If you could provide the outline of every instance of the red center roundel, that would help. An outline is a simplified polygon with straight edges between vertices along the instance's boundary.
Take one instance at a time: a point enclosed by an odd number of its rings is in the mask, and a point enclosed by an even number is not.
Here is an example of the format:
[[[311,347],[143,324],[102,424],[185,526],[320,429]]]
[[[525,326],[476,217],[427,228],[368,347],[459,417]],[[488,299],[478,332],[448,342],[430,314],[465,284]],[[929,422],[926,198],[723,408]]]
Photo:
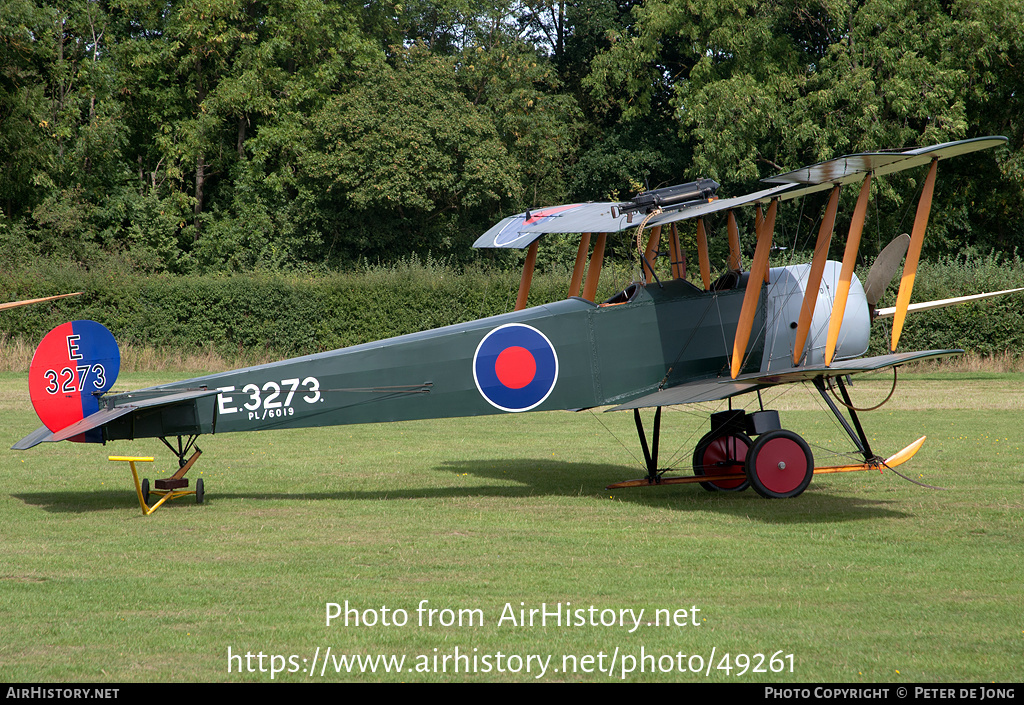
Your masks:
[[[507,387],[513,389],[522,389],[532,382],[536,374],[537,365],[533,355],[525,347],[513,346],[505,349],[498,356],[495,363],[495,372],[500,382]]]

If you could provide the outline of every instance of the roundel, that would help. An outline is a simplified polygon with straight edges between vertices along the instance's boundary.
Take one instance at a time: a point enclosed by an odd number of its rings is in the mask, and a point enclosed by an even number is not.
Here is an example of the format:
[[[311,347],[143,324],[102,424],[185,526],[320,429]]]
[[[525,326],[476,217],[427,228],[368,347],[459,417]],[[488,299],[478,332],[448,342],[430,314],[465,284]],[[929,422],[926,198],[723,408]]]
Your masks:
[[[513,323],[504,325],[490,331],[479,344],[474,355],[473,369],[476,385],[482,396],[492,405],[501,410],[512,412],[527,411],[541,404],[549,395],[556,384],[558,372],[558,360],[554,347],[545,335],[531,326]]]

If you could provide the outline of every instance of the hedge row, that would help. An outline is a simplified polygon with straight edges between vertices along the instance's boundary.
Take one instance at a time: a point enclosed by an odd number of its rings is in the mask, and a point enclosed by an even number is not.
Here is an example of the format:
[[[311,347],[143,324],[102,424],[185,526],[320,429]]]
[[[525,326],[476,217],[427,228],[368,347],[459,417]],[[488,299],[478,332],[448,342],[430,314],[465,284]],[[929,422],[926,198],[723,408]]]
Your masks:
[[[460,273],[448,266],[431,263],[408,262],[398,265],[330,275],[251,274],[234,276],[119,275],[115,272],[41,266],[33,271],[0,273],[0,302],[77,291],[86,292],[81,296],[0,313],[0,334],[9,339],[23,338],[34,345],[53,327],[68,320],[93,319],[106,325],[121,343],[194,352],[212,348],[228,358],[261,358],[269,354],[292,356],[323,351],[503,313],[513,309],[519,285],[519,272],[471,270]],[[564,273],[539,273],[534,276],[529,303],[534,305],[566,297],[569,276]],[[610,275],[602,288],[610,295],[616,278]]]
[[[191,352],[212,349],[229,358],[289,356],[323,351],[507,312],[513,307],[519,280],[518,272],[474,270],[459,272],[445,265],[415,262],[324,276],[292,274],[251,274],[239,276],[122,275],[114,271],[84,270],[47,264],[16,272],[0,272],[0,302],[82,290],[83,296],[0,313],[0,336],[10,339],[22,338],[34,346],[49,329],[68,320],[90,318],[106,325],[122,343]],[[958,347],[983,355],[1024,352],[1024,302],[1019,295],[911,315],[900,341],[901,350]],[[969,256],[920,265],[913,300],[920,301],[1024,286],[1024,268],[1019,257]],[[568,273],[537,273],[531,291],[531,305],[565,297]],[[605,269],[601,297],[623,287],[629,273]],[[876,322],[870,353],[879,354],[886,350],[889,322]],[[894,304],[896,280],[881,305]]]
[[[1024,292],[976,302],[910,314],[899,341],[899,350],[961,348],[971,353],[987,356],[1009,353],[1016,356],[1024,353]],[[931,301],[979,293],[1024,287],[1024,263],[1017,254],[1012,257],[986,256],[967,254],[933,263],[921,262],[915,281],[913,301]],[[892,319],[875,321],[869,353],[882,354],[888,351]],[[879,306],[894,306],[899,279],[898,275]],[[867,273],[866,269],[861,275],[862,282]]]

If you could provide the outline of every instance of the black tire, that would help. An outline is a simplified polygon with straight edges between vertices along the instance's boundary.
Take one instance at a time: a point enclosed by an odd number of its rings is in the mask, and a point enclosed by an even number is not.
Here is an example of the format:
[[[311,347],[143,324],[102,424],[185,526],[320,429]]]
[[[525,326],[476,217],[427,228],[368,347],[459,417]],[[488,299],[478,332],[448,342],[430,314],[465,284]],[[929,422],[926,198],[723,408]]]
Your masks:
[[[141,490],[143,502],[149,507],[150,484],[148,478],[143,478],[141,485]]]
[[[700,440],[695,448],[693,458],[693,467],[695,476],[705,476],[715,469],[732,467],[738,470],[745,468],[745,461],[752,443],[749,437],[741,433],[718,433],[712,432],[707,434]],[[741,492],[749,487],[749,481],[745,479],[702,482],[699,484],[707,491]]]
[[[204,486],[203,479],[199,478],[196,482],[196,489],[195,491],[196,503],[200,505],[204,503]]]
[[[798,496],[807,488],[813,476],[814,468],[813,456],[808,445],[800,435],[787,430],[779,430],[761,434],[747,455],[745,470],[750,483],[761,496],[768,498],[789,498]]]

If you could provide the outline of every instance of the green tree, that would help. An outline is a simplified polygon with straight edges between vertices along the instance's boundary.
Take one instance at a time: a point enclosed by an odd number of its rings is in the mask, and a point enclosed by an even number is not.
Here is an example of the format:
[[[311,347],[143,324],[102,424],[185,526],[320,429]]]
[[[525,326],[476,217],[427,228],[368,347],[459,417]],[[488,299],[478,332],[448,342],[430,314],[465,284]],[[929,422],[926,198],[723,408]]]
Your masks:
[[[656,113],[667,100],[674,118],[678,138],[692,155],[688,175],[714,177],[728,187],[754,188],[759,177],[851,152],[917,146],[985,134],[969,123],[972,46],[961,40],[964,9],[935,1],[885,0],[790,0],[768,3],[751,0],[726,0],[710,6],[674,0],[657,0],[634,8],[635,25],[596,60],[588,84],[596,99],[617,103],[628,120]],[[909,226],[904,216],[916,196],[919,178],[882,181],[876,190],[879,212],[897,214],[876,222],[879,246]],[[953,191],[941,191],[935,206],[940,216],[932,218],[930,244],[936,248],[949,239],[951,228],[971,227],[960,216]],[[1006,4],[992,2],[988,9],[1005,22]],[[1008,29],[1004,23],[1002,46],[1020,46]],[[972,39],[986,44],[979,31],[992,20],[977,20]],[[943,183],[956,183],[957,171],[947,171]],[[1000,52],[979,55],[991,65]]]
[[[364,257],[390,259],[414,253],[466,252],[465,247],[479,232],[480,223],[491,221],[506,203],[518,201],[521,186],[516,173],[516,164],[500,139],[490,113],[466,99],[458,88],[454,59],[431,54],[423,45],[396,51],[391,62],[368,67],[356,85],[337,96],[312,117],[317,140],[302,161],[304,172],[324,186],[319,213],[335,220],[321,224],[346,259]]]

